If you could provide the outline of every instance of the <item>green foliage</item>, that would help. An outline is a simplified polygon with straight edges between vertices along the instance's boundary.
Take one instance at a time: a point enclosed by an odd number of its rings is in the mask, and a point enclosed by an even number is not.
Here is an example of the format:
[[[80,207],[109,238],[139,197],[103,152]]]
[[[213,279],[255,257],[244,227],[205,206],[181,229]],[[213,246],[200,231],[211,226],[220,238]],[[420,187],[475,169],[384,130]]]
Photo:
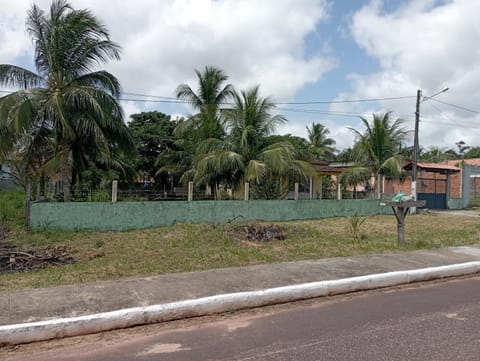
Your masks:
[[[367,217],[360,217],[356,212],[353,216],[347,217],[348,221],[348,229],[351,235],[355,241],[359,241],[362,238],[361,229],[362,226],[367,219]]]
[[[225,140],[217,139],[208,139],[201,142],[197,148],[197,154],[193,170],[193,180],[198,184],[213,184],[218,183],[227,184],[238,190],[242,183],[247,181],[257,185],[270,179],[280,179],[283,187],[287,187],[289,179],[304,178],[313,173],[313,167],[307,162],[303,160],[304,156],[288,141],[279,142],[265,146],[269,142],[265,141],[279,124],[285,123],[285,119],[281,116],[271,114],[275,108],[274,103],[268,98],[260,98],[258,86],[253,88],[233,95],[234,107],[223,112],[229,134]],[[254,194],[258,193],[258,197],[265,198],[270,198],[263,187],[253,188]]]
[[[252,183],[250,187],[250,195],[252,200],[269,200],[284,199],[287,197],[289,189],[288,184],[283,184],[280,179],[274,178],[271,174],[270,176],[264,178],[263,182],[259,183]]]
[[[370,169],[373,175],[377,177],[377,190],[379,198],[382,191],[380,179],[382,175],[392,178],[397,177],[401,177],[403,173],[402,167],[403,163],[403,158],[400,154],[402,143],[406,136],[406,131],[402,126],[404,121],[399,118],[392,122],[390,118],[390,112],[380,114],[373,114],[373,118],[370,123],[366,118],[361,117],[365,130],[363,133],[357,130],[351,128],[357,139],[352,151],[354,159],[358,166],[366,167]]]
[[[352,148],[350,147],[343,150],[337,155],[336,160],[340,162],[347,163],[355,161],[355,156]]]
[[[8,191],[0,191],[0,218],[9,226],[17,226],[21,227],[23,225],[24,209],[24,200],[25,194],[22,190]]]
[[[234,90],[231,84],[224,85],[228,78],[221,69],[209,66],[205,66],[203,72],[195,69],[198,81],[198,88],[195,92],[188,84],[180,84],[176,90],[177,98],[188,101],[199,113],[197,118],[199,121],[195,124],[197,136],[196,142],[210,138],[223,138],[225,131],[221,122],[220,115],[220,106],[229,100],[233,94]]]
[[[431,146],[427,150],[420,153],[420,160],[426,162],[439,163],[444,162],[448,160],[458,159],[458,155],[452,150],[447,150],[442,148]]]
[[[340,182],[344,189],[351,186],[354,190],[353,198],[356,199],[356,186],[361,185],[368,189],[370,186],[371,172],[369,168],[359,166],[355,166],[349,168],[343,172],[340,176]]]
[[[103,170],[94,167],[84,172],[81,179],[76,183],[73,189],[74,199],[76,201],[110,201],[111,199],[110,192],[112,181],[115,180],[121,179],[119,172],[111,170]]]
[[[29,11],[27,19],[27,31],[34,43],[36,73],[14,65],[0,64],[0,85],[17,87],[21,89],[0,98],[0,132],[3,136],[0,147],[3,152],[14,150],[20,160],[22,174],[32,178],[43,172],[58,173],[65,185],[65,200],[70,200],[70,186],[75,173],[80,174],[92,164],[106,168],[125,169],[120,154],[130,152],[133,148],[132,139],[123,121],[123,115],[118,99],[120,92],[120,84],[112,74],[102,70],[96,70],[97,66],[112,59],[120,60],[120,47],[110,39],[108,31],[89,10],[74,10],[66,0],[54,0],[46,13],[34,4]]]
[[[312,122],[311,127],[306,126],[308,134],[309,148],[311,153],[316,159],[323,160],[333,160],[335,157],[335,153],[336,151],[334,146],[336,142],[334,139],[328,137],[329,131],[325,126],[319,123]]]
[[[6,239],[10,230],[10,229],[5,215],[0,214],[0,241]]]
[[[104,190],[100,190],[95,192],[94,191],[91,195],[90,200],[92,202],[110,202],[112,198],[110,193]]]
[[[128,125],[136,145],[137,154],[134,160],[134,168],[138,174],[148,180],[155,178],[156,184],[166,183],[167,173],[163,172],[158,173],[159,165],[158,160],[161,155],[179,150],[175,143],[174,131],[175,127],[178,123],[177,121],[172,121],[170,116],[156,111],[151,112],[144,112],[131,115],[132,120]]]
[[[467,159],[476,158],[480,158],[480,147],[471,147],[468,151],[464,153],[464,158]]]
[[[261,141],[261,148],[265,148],[272,145],[276,143],[280,143],[287,142],[291,143],[295,150],[300,154],[304,154],[306,159],[308,158],[309,152],[309,144],[307,140],[301,137],[291,135],[290,133],[285,135],[271,135],[264,137]]]

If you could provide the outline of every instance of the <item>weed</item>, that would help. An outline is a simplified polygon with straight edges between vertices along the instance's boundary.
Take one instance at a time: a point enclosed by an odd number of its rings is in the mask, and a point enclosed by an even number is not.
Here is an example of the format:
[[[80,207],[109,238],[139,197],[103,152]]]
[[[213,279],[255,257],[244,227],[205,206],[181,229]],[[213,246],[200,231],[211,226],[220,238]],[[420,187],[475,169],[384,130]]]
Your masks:
[[[348,228],[350,233],[355,241],[358,241],[363,238],[361,233],[361,228],[365,221],[366,221],[367,217],[360,217],[356,212],[354,215],[347,218],[348,220]]]
[[[6,239],[10,230],[8,224],[6,216],[2,214],[0,214],[0,241]]]

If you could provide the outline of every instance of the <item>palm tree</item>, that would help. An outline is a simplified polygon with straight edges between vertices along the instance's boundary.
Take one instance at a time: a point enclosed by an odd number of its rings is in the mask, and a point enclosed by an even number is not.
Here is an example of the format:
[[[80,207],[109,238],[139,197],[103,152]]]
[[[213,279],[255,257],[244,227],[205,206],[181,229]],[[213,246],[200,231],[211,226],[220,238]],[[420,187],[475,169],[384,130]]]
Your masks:
[[[64,201],[71,201],[71,188],[74,171],[80,165],[92,160],[107,165],[121,165],[115,158],[115,153],[119,150],[131,150],[133,143],[131,137],[123,121],[123,113],[118,101],[120,86],[118,80],[111,74],[105,71],[95,71],[96,66],[109,60],[120,58],[120,47],[110,39],[108,31],[89,10],[74,10],[66,0],[56,0],[51,3],[50,11],[46,13],[34,5],[29,10],[27,20],[27,31],[34,42],[36,73],[18,66],[6,64],[0,65],[0,85],[18,87],[22,89],[0,98],[0,128],[13,139],[19,139],[25,132],[30,133],[37,128],[47,129],[51,134],[52,146],[54,155],[50,161],[56,168],[64,185]],[[14,146],[15,141],[10,141],[10,148]]]
[[[332,159],[335,155],[335,140],[328,137],[329,131],[325,126],[319,123],[313,122],[310,129],[307,125],[308,138],[310,149],[313,155],[318,159]]]
[[[195,69],[198,80],[198,88],[196,92],[187,84],[182,84],[177,87],[176,92],[177,98],[184,100],[190,103],[195,109],[199,111],[199,116],[192,118],[192,121],[197,123],[200,139],[216,138],[221,139],[224,135],[224,129],[220,119],[220,106],[231,98],[234,92],[232,84],[224,84],[228,78],[221,69],[209,66],[206,66],[203,72]]]
[[[259,92],[259,85],[247,91],[238,92],[233,93],[234,108],[224,111],[227,126],[230,131],[230,136],[240,153],[246,160],[250,160],[253,156],[257,155],[263,139],[268,136],[275,130],[277,126],[286,122],[286,119],[280,115],[270,115],[274,109],[275,105],[270,98],[261,98]]]
[[[420,159],[423,161],[427,162],[440,163],[449,160],[457,159],[458,157],[455,153],[450,150],[433,146],[430,146],[426,151],[420,152]]]
[[[382,193],[381,180],[382,176],[388,176],[397,177],[401,175],[402,171],[402,158],[399,154],[403,140],[405,139],[406,131],[402,126],[403,120],[399,118],[392,122],[390,118],[390,112],[380,114],[373,114],[373,118],[371,124],[365,117],[360,117],[365,128],[364,134],[357,130],[350,128],[357,137],[357,141],[353,149],[355,159],[357,164],[368,168],[377,179],[376,184],[378,198],[380,198]]]
[[[199,148],[200,155],[194,170],[194,180],[199,183],[224,182],[228,183],[238,190],[245,181],[259,183],[271,178],[281,179],[284,187],[289,177],[306,177],[312,173],[313,169],[309,162],[304,160],[292,144],[288,142],[279,142],[266,147],[262,147],[262,141],[275,130],[276,126],[286,121],[281,115],[271,115],[276,105],[268,98],[260,98],[258,86],[249,90],[233,94],[234,107],[224,112],[229,136],[225,141],[211,139],[203,142]]]

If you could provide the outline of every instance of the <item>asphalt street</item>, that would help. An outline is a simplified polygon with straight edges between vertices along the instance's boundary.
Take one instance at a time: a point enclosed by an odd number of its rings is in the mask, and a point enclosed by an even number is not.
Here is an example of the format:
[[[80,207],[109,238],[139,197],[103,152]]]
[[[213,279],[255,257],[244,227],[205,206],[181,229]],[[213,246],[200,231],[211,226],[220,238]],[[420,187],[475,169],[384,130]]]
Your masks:
[[[260,360],[334,360],[340,361],[407,360],[427,361],[480,360],[480,277],[441,282],[318,300],[276,308],[267,308],[262,311],[240,313],[222,317],[195,320],[148,332],[143,328],[129,329],[109,337],[107,333],[100,337],[74,338],[52,343],[45,342],[3,350],[0,354],[1,358],[10,361],[51,361],[84,361],[219,360],[255,361]]]

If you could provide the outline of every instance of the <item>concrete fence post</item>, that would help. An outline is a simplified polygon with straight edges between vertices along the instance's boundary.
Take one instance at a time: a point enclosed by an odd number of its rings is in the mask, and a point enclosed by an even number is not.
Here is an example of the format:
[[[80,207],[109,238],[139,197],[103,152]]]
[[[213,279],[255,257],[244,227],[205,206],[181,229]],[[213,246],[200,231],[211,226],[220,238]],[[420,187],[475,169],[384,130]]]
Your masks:
[[[309,179],[309,199],[312,200],[313,198],[313,179],[311,176]]]
[[[188,183],[188,196],[187,200],[190,202],[191,201],[193,201],[193,183],[194,182],[190,181]]]
[[[299,199],[299,183],[297,182],[295,182],[294,195],[294,199],[297,200]]]
[[[245,182],[245,187],[244,200],[247,201],[249,200],[249,182]]]
[[[113,180],[112,183],[112,202],[117,202],[118,190],[118,180]]]

